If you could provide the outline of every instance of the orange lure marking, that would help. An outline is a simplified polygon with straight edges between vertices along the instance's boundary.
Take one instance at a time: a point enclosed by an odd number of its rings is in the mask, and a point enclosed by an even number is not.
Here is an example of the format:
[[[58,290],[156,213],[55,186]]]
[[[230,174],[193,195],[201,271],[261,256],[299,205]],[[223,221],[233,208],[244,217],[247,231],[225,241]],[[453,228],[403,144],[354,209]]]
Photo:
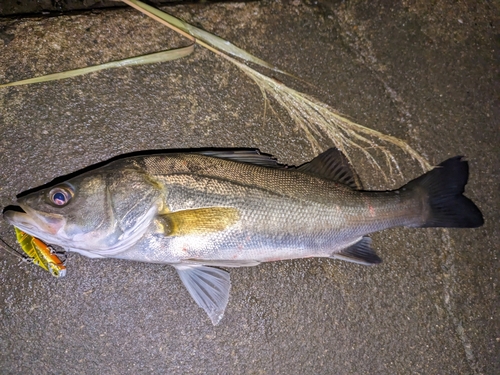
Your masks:
[[[26,253],[33,263],[50,272],[55,277],[63,277],[66,273],[66,268],[61,261],[44,242],[22,231],[14,226],[17,239],[22,249]]]

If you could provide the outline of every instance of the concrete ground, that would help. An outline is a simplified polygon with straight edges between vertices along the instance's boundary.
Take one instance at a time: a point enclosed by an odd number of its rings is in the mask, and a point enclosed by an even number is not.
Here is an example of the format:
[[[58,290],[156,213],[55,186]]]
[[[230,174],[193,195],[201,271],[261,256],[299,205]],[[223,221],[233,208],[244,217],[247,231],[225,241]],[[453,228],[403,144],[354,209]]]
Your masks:
[[[373,235],[373,245],[385,262],[371,268],[325,259],[287,261],[231,270],[232,294],[221,325],[214,327],[203,311],[196,306],[171,267],[115,260],[93,260],[70,254],[67,277],[57,280],[41,269],[0,251],[0,373],[5,374],[500,374],[499,273],[500,212],[499,185],[500,164],[499,89],[499,3],[467,1],[393,2],[282,1],[168,7],[167,11],[219,35],[313,84],[307,85],[281,75],[275,77],[298,89],[313,95],[362,124],[406,140],[433,164],[458,154],[468,157],[471,175],[466,192],[482,210],[486,224],[480,229],[394,229]],[[18,193],[112,156],[138,150],[207,147],[256,147],[288,164],[301,164],[315,155],[305,136],[282,112],[264,114],[264,103],[258,88],[235,68],[199,47],[191,57],[173,62],[102,72],[62,81],[0,90],[0,206],[7,206]],[[0,82],[7,82],[188,44],[185,40],[131,8],[48,18],[0,19]],[[361,156],[355,164],[367,188],[392,188],[421,173],[417,164],[403,161],[402,175],[385,185]],[[15,240],[12,227],[1,221],[0,236],[14,246]],[[318,140],[324,149],[333,145],[327,138]]]

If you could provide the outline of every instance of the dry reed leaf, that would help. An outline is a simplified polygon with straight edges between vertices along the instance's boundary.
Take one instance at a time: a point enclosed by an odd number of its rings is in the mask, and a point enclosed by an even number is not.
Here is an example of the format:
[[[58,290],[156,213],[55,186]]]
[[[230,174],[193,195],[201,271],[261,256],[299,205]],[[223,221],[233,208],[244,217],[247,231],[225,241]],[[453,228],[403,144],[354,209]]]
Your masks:
[[[204,47],[209,49],[217,54],[221,51],[231,55],[283,74],[290,75],[277,67],[262,60],[226,40],[188,23],[180,19],[137,0],[120,0],[138,10],[159,22],[174,30],[190,39],[194,42]]]
[[[88,67],[57,73],[42,76],[0,85],[0,88],[52,81],[69,78],[94,72],[107,69],[150,64],[175,60],[186,56],[190,54],[194,51],[194,44],[186,47],[171,50],[158,52],[110,62]]]

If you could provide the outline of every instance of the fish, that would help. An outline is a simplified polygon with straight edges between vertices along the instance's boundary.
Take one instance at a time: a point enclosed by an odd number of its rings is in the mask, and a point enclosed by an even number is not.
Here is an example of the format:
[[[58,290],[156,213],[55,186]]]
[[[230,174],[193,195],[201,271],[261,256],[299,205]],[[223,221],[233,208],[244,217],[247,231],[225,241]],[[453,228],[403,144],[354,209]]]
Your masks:
[[[297,167],[280,164],[274,158],[255,149],[228,149],[177,151],[127,156],[69,176],[17,196],[16,203],[3,209],[3,218],[21,230],[48,243],[91,258],[115,258],[173,266],[194,301],[206,312],[215,326],[223,317],[229,298],[231,282],[227,268],[253,266],[266,262],[313,257],[339,259],[365,265],[379,264],[382,260],[372,249],[369,234],[395,227],[441,227],[474,228],[482,226],[485,221],[478,207],[463,194],[469,173],[468,162],[461,156],[450,158],[433,169],[396,190],[370,191],[363,189],[360,179],[344,154],[332,147],[309,162]]]
[[[14,227],[17,239],[22,249],[33,263],[33,264],[37,265],[51,273],[51,275],[57,278],[64,277],[66,274],[66,267],[59,257],[44,243],[39,239],[25,233],[18,228]]]

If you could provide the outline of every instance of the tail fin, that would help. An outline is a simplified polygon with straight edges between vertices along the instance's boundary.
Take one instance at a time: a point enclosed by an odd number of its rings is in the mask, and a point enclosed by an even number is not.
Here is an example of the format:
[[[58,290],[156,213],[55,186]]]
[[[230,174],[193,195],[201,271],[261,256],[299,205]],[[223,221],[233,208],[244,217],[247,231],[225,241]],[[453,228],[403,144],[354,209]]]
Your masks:
[[[482,226],[484,222],[482,214],[476,205],[469,199],[463,195],[464,189],[468,179],[468,165],[467,161],[462,160],[462,156],[456,156],[445,161],[429,172],[410,182],[405,187],[408,189],[423,189],[427,193],[429,206],[429,213],[427,219],[420,227],[440,227],[473,228]]]

